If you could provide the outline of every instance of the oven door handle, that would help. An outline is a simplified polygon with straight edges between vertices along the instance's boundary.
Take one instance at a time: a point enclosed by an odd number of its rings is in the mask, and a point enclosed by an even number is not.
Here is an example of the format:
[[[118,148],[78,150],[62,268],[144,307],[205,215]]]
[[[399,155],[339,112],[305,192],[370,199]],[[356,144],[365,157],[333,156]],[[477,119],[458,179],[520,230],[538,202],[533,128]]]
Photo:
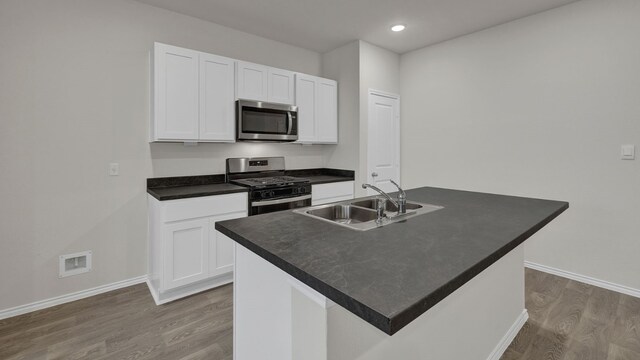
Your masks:
[[[288,130],[287,135],[291,135],[293,123],[293,120],[292,115],[290,111],[287,111],[288,121]]]
[[[299,201],[306,200],[311,198],[311,195],[303,195],[305,196],[294,197],[272,200],[260,201],[252,202],[251,206],[254,207],[273,205],[286,203]]]

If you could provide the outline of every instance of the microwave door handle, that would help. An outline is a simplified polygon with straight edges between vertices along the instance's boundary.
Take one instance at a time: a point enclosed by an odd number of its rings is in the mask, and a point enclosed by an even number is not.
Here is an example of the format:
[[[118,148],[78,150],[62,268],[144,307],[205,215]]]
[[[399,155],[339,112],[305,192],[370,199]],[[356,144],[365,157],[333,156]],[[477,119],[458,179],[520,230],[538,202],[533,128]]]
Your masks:
[[[288,121],[288,130],[287,135],[291,135],[293,123],[292,115],[290,111],[287,111]]]

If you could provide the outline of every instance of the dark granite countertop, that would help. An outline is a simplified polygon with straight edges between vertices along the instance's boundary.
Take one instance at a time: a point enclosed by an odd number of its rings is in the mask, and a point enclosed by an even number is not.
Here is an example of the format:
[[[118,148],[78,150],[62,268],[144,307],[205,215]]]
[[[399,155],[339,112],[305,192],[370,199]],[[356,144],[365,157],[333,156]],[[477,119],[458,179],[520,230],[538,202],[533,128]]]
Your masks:
[[[175,177],[151,178],[147,179],[147,192],[160,201],[206,196],[226,194],[242,192],[247,192],[248,188],[227,183],[225,183],[225,174],[218,175],[206,175]],[[285,171],[285,175],[308,178],[312,184],[321,184],[354,180],[354,171],[323,168],[319,169],[311,169],[289,170]]]
[[[226,183],[218,183],[216,184],[198,185],[148,189],[146,191],[157,199],[161,201],[178,199],[228,194],[243,192],[248,192],[248,188]]]
[[[285,174],[291,176],[301,177],[309,179],[312,185],[348,181],[354,181],[355,171],[323,168],[319,169],[312,169],[290,170],[285,171]]]
[[[153,178],[147,179],[147,192],[160,201],[207,196],[244,192],[248,192],[248,188],[231,184],[225,182],[225,175],[204,175],[202,176],[168,177],[162,178]]]
[[[444,206],[443,209],[368,231],[357,231],[335,225],[290,211],[284,211],[215,223],[215,228],[268,261],[389,335],[393,334],[405,326],[512,250],[568,208],[569,204],[565,202],[424,187],[407,191],[408,200]]]

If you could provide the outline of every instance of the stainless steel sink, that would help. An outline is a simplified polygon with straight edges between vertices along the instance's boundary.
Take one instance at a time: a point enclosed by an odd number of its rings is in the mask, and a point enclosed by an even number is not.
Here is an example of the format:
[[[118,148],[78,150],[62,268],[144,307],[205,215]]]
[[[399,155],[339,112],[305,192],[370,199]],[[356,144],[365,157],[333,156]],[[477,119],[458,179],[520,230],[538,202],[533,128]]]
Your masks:
[[[321,205],[297,209],[293,212],[303,215],[337,225],[349,228],[355,230],[363,231],[372,229],[438,210],[444,208],[441,206],[407,201],[407,213],[398,215],[396,206],[389,202],[386,205],[385,216],[380,223],[376,223],[377,215],[375,210],[376,206],[376,198],[372,197],[367,199],[356,201],[351,200],[331,204]]]
[[[351,205],[362,207],[374,210],[376,210],[376,204],[377,202],[375,197],[371,199],[363,200],[351,203]],[[407,212],[411,212],[413,210],[421,209],[424,205],[418,203],[412,202],[407,202],[406,207]],[[396,206],[392,203],[386,200],[385,212],[397,212],[398,210]]]
[[[342,224],[352,224],[370,221],[376,219],[376,212],[367,210],[367,209],[346,204],[334,204],[336,205],[325,206],[315,209],[306,211],[307,214]]]

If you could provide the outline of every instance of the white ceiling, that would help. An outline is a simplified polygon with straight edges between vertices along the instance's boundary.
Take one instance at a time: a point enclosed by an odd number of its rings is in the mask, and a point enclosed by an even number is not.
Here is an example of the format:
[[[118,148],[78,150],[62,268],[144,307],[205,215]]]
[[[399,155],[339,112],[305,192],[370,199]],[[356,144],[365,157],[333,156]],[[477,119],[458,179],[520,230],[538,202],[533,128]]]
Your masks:
[[[232,28],[318,52],[323,53],[357,39],[363,40],[398,53],[402,53],[480,30],[570,3],[577,0],[138,0],[138,1],[209,21]],[[390,25],[401,23],[407,26],[405,31],[398,33],[390,32]]]

